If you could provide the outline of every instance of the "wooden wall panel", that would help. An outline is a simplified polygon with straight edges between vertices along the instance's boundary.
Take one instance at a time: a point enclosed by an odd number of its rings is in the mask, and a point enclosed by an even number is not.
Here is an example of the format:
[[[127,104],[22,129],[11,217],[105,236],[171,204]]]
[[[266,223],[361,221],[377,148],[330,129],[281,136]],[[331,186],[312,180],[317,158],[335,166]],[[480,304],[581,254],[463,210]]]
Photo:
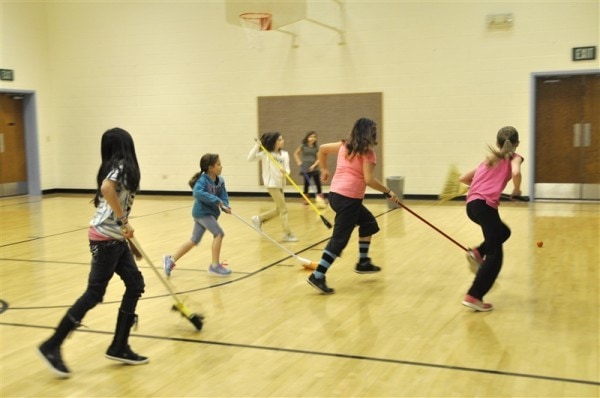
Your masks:
[[[362,117],[370,118],[377,123],[378,131],[378,145],[375,149],[377,157],[377,165],[375,171],[377,178],[381,179],[383,159],[381,150],[383,142],[382,107],[382,93],[359,93],[355,94],[308,95],[294,96],[272,96],[258,97],[258,126],[259,136],[266,132],[273,131],[279,131],[285,139],[284,149],[290,153],[291,161],[291,173],[296,183],[302,188],[304,179],[300,174],[300,169],[293,159],[293,153],[300,144],[306,133],[311,130],[317,132],[319,144],[338,141],[348,136],[356,120]],[[328,164],[330,172],[334,172],[336,163],[335,158],[330,157]],[[257,174],[258,181],[262,184],[259,164]]]

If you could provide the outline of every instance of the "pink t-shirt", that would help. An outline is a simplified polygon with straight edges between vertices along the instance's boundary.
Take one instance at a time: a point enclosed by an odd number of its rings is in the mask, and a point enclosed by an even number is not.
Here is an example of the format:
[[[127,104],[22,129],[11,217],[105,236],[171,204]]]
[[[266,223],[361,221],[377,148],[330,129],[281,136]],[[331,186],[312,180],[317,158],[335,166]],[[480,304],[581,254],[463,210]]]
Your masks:
[[[331,184],[330,191],[352,198],[360,199],[364,198],[366,187],[363,171],[363,164],[366,162],[376,164],[376,156],[374,151],[370,150],[364,155],[358,155],[348,158],[346,145],[342,144],[338,153],[336,169]]]
[[[493,208],[498,208],[501,194],[512,177],[512,168],[511,163],[512,159],[501,159],[494,167],[488,167],[484,161],[477,168],[467,195],[467,203],[478,199],[485,200],[486,204]],[[514,156],[523,159],[521,155],[514,153]]]

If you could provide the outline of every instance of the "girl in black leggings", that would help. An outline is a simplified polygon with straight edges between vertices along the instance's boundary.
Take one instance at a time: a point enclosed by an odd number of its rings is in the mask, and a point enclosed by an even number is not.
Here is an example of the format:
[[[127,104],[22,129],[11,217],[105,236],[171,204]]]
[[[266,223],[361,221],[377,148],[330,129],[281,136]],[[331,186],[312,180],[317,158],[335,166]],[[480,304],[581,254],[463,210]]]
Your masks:
[[[478,247],[472,248],[467,252],[467,257],[472,265],[471,269],[475,272],[476,276],[462,304],[477,311],[492,311],[492,304],[483,302],[483,298],[493,285],[501,269],[503,261],[503,243],[510,237],[511,231],[500,219],[498,208],[501,194],[508,182],[512,179],[514,187],[511,196],[520,196],[521,164],[524,158],[515,152],[519,142],[518,132],[514,127],[508,126],[500,129],[497,135],[497,148],[490,147],[491,153],[476,169],[466,173],[459,178],[461,182],[470,186],[467,196],[467,215],[472,221],[481,226],[484,240]]]
[[[138,301],[144,291],[144,279],[136,264],[126,239],[133,237],[134,230],[128,220],[135,195],[139,188],[140,173],[133,140],[128,132],[119,128],[113,128],[103,134],[101,142],[101,152],[102,162],[97,175],[97,190],[94,202],[97,211],[90,223],[88,234],[90,250],[92,255],[91,268],[85,292],[67,311],[57,326],[53,335],[38,347],[38,354],[56,375],[63,378],[70,377],[71,372],[63,362],[61,354],[62,344],[71,331],[81,325],[81,321],[87,312],[103,300],[109,280],[116,274],[121,278],[126,287],[117,316],[116,328],[113,340],[105,355],[109,359],[133,365],[148,363],[148,358],[137,354],[129,348],[128,341],[131,327],[138,321],[135,312]]]

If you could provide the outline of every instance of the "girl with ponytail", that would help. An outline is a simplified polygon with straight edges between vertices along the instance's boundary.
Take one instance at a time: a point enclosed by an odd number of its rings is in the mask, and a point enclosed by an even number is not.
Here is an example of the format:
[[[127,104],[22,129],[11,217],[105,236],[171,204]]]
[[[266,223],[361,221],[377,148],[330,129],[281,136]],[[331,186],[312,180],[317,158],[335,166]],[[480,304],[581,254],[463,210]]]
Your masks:
[[[519,137],[518,132],[513,126],[507,126],[500,129],[497,134],[496,148],[490,147],[490,153],[486,158],[477,168],[462,175],[460,181],[469,186],[466,209],[468,217],[482,228],[484,240],[478,247],[471,248],[467,253],[471,270],[477,275],[463,301],[462,304],[477,311],[492,311],[492,304],[483,302],[483,298],[493,285],[501,269],[503,261],[503,244],[510,236],[511,232],[507,225],[501,221],[498,210],[501,194],[508,182],[512,179],[513,183],[512,197],[520,196],[522,156],[515,152],[519,144]]]

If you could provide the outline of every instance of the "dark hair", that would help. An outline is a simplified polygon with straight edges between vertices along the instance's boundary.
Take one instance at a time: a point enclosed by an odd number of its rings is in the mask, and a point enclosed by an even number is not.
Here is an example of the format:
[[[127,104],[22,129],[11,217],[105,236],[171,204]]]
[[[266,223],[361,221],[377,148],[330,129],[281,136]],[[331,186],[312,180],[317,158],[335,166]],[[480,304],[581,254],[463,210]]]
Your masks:
[[[487,163],[489,166],[493,166],[498,163],[499,160],[512,158],[516,147],[519,143],[519,135],[517,129],[511,126],[505,126],[500,129],[497,134],[496,143],[499,149],[489,146],[491,153],[487,159]]]
[[[308,131],[302,141],[302,144],[307,145],[308,143],[308,137],[310,137],[312,135],[317,135],[316,131]],[[317,146],[317,140],[315,140],[315,146]]]
[[[195,173],[188,182],[189,186],[193,189],[197,181],[203,173],[207,172],[210,166],[214,166],[220,158],[218,154],[207,153],[202,156],[199,163],[200,167],[200,172]]]
[[[377,133],[376,123],[372,120],[367,118],[361,118],[356,121],[348,138],[344,142],[348,152],[348,156],[351,157],[355,155],[361,155],[366,154],[373,145],[377,145],[376,137]]]
[[[102,161],[97,174],[97,188],[94,200],[94,204],[97,208],[102,197],[101,188],[102,183],[111,171],[115,169],[121,169],[118,176],[118,182],[122,184],[127,190],[134,193],[138,191],[141,177],[140,171],[133,140],[131,136],[126,130],[116,127],[103,132],[101,143],[101,155]]]
[[[268,133],[264,133],[260,138],[260,141],[263,146],[267,151],[271,152],[275,150],[275,145],[277,141],[281,135],[281,133],[277,132],[266,132]]]

